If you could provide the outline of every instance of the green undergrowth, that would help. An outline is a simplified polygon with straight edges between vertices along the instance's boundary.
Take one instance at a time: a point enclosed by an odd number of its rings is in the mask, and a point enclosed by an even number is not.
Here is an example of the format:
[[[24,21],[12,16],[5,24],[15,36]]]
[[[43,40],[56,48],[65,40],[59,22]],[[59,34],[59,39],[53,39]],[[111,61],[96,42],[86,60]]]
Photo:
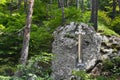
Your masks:
[[[109,36],[115,36],[120,37],[120,35],[118,34],[114,31],[110,29],[106,26],[104,24],[100,24],[99,22],[98,27],[98,32],[100,32],[104,35]]]
[[[10,80],[11,78],[12,77],[4,76],[0,76],[0,80]]]

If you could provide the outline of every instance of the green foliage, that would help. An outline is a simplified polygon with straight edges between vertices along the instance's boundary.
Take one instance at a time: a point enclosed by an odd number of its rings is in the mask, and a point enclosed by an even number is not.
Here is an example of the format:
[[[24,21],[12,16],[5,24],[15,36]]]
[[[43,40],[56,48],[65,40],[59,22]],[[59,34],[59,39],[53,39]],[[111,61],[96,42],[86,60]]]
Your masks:
[[[15,68],[12,68],[14,67],[7,65],[3,65],[5,66],[0,67],[0,75],[2,75],[6,76],[4,75],[8,76],[9,75],[10,76],[14,74]]]
[[[43,20],[46,20],[47,16],[47,12],[49,11],[46,11],[46,4],[40,0],[35,0],[35,1],[34,5],[35,3],[34,7],[33,18],[33,22],[37,24],[41,25]],[[39,7],[38,8],[38,6],[39,6]]]
[[[116,36],[120,37],[117,33],[110,29],[106,26],[102,24],[99,23],[98,26],[98,31],[102,31],[102,34],[109,36]]]
[[[51,72],[50,68],[51,64],[50,62],[51,60],[52,55],[48,53],[41,53],[44,52],[51,52],[51,47],[53,39],[52,33],[57,27],[61,25],[62,17],[62,13],[61,8],[58,8],[57,1],[53,1],[52,5],[51,3],[50,5],[48,0],[35,0],[34,10],[31,31],[30,45],[29,52],[29,57],[34,56],[28,62],[27,66],[23,66],[19,65],[19,70],[22,70],[24,73],[22,77],[20,78],[16,77],[12,77],[11,80],[27,80],[29,76],[30,77],[35,77],[36,79],[37,80],[51,80],[49,76],[49,75]],[[22,30],[25,25],[26,13],[25,15],[24,9],[24,5],[22,2],[21,8],[19,11],[15,8],[17,8],[17,0],[13,0],[13,3],[10,3],[10,0],[1,0],[0,3],[0,65],[0,74],[4,75],[8,75],[9,71],[14,72],[16,68],[15,67],[18,63],[22,46],[23,33],[23,30]],[[111,5],[111,1],[105,0],[107,1],[104,1],[100,0],[100,5],[101,5],[100,9],[106,11],[99,11],[99,17],[98,19],[100,24],[102,24],[103,25],[99,25],[99,30],[103,30],[103,34],[108,35],[113,35],[120,36],[113,31],[111,30],[114,30],[119,33],[119,17],[115,18],[112,22],[112,25],[111,23],[111,19],[108,17],[107,13],[109,13],[110,15],[112,8],[108,5]],[[91,16],[90,11],[86,11],[82,12],[81,10],[77,10],[75,7],[75,3],[73,0],[69,2],[71,6],[65,8],[65,20],[66,20],[65,24],[67,24],[73,21],[76,22],[80,22],[89,23],[90,17]],[[76,74],[84,79],[89,80],[91,76],[83,71],[79,71],[81,72],[74,72],[74,74]],[[117,66],[119,63],[119,59],[115,59]],[[10,16],[10,4],[12,8],[12,13]],[[86,10],[87,2],[89,1],[85,0],[85,8]],[[111,24],[110,28],[109,30],[106,26],[109,26]],[[104,77],[101,77],[99,78],[104,80]],[[113,71],[117,72],[120,70],[115,70]],[[108,65],[109,65],[110,68],[110,62]],[[109,12],[107,11],[110,10]],[[1,80],[1,76],[0,78]]]
[[[120,17],[116,17],[116,18],[112,20],[111,24],[110,29],[114,30],[116,33],[120,34]]]
[[[0,35],[2,33],[5,28],[5,25],[4,27],[1,23],[0,26]]]
[[[74,73],[72,74],[78,76],[79,77],[83,80],[92,80],[90,75],[86,73],[87,72],[80,70],[82,71],[75,71],[71,72]]]
[[[50,62],[52,58],[53,55],[49,53],[44,52],[42,53],[40,54],[42,55],[35,55],[33,58],[32,56],[30,60],[29,60],[27,65],[26,66],[20,65],[18,65],[18,70],[23,72],[23,76],[22,74],[21,79],[25,79],[26,80],[30,77],[35,77],[36,79],[34,80],[51,80],[50,77],[50,75],[49,75],[51,72],[50,66]]]
[[[46,27],[38,27],[37,25],[33,24],[32,26],[31,33],[30,46],[30,53],[35,54],[33,53],[38,54],[40,53],[38,52],[45,51],[50,52],[51,50],[51,45],[53,44],[51,44],[53,40],[52,34],[50,32],[50,28]]]
[[[7,1],[8,0],[0,0],[0,4],[5,4]]]
[[[110,19],[105,11],[99,11],[98,14],[98,19],[99,23],[106,25],[110,25],[111,21],[111,17]]]
[[[104,65],[103,70],[104,71],[105,71],[109,73],[110,75],[119,76],[120,75],[119,71],[120,73],[120,66],[119,68],[120,64],[120,57],[113,57],[112,59],[108,59],[103,62],[103,67]]]
[[[78,76],[76,77],[80,77],[80,80],[116,80],[116,77],[112,75],[113,76],[107,76],[107,77],[103,75],[104,76],[100,76],[102,75],[94,77],[93,76],[89,74],[84,71],[80,70],[81,71],[73,71],[73,75]]]
[[[103,64],[104,65],[104,69],[107,70],[114,68],[114,63],[113,63],[108,59],[106,59]]]
[[[10,80],[10,77],[6,76],[0,76],[0,80]]]
[[[102,1],[104,0],[99,0],[99,7],[101,10],[108,11],[109,9],[107,8],[111,7],[111,0],[106,0]]]

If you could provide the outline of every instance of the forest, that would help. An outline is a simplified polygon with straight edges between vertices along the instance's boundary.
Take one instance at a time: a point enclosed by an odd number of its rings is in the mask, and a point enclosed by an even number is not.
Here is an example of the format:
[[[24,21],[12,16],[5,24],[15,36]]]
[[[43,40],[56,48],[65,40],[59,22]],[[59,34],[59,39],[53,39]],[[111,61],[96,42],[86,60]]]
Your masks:
[[[81,22],[93,27],[95,29],[96,33],[99,33],[106,36],[114,36],[120,39],[120,0],[0,0],[0,80],[55,80],[51,78],[52,69],[51,71],[52,62],[54,55],[53,53],[52,55],[52,44],[54,40],[53,32],[60,26],[65,26],[71,23],[72,22],[79,23]],[[87,72],[85,71],[73,71],[74,76],[82,77],[79,80],[120,80],[120,43],[119,43],[116,48],[116,45],[111,46],[114,50],[114,52],[118,52],[119,56],[113,58],[107,59],[103,61],[103,66],[102,71],[106,73],[95,76],[94,77]],[[78,79],[70,79],[72,80],[76,80]]]

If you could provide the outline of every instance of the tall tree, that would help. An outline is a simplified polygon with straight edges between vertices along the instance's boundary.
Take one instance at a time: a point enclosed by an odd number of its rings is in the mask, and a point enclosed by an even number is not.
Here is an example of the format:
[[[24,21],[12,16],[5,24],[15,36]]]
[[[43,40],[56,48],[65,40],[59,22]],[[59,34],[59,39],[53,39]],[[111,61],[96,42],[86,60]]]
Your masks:
[[[98,0],[92,0],[92,6],[91,13],[91,17],[90,22],[93,23],[93,26],[96,31],[97,31],[98,27],[97,22],[98,10]]]
[[[112,19],[114,19],[116,14],[116,3],[117,5],[116,0],[113,0],[113,10]]]
[[[60,0],[58,0],[58,8],[62,7],[61,6],[60,2],[62,1]]]
[[[26,65],[26,63],[28,55],[29,46],[30,34],[30,29],[31,25],[32,17],[33,10],[34,0],[29,0],[28,11],[27,15],[25,28],[24,31],[23,45],[21,52],[21,56],[20,61],[21,64]]]
[[[79,6],[80,2],[79,1],[81,0],[76,0],[76,8],[79,9],[80,5]]]
[[[64,8],[64,0],[60,0],[60,4],[62,12],[62,23],[63,25],[65,21],[65,17]]]
[[[18,0],[18,9],[20,9],[22,0]]]
[[[92,6],[92,0],[90,0],[86,3],[88,3],[88,9],[91,10]]]
[[[120,0],[118,0],[119,11],[120,13]]]
[[[24,10],[27,14],[27,0],[24,0]]]
[[[12,15],[13,9],[13,0],[10,0],[9,11],[10,9],[10,15]]]
[[[65,6],[68,7],[69,5],[69,0],[65,0]]]
[[[81,0],[81,10],[84,11],[84,0]]]

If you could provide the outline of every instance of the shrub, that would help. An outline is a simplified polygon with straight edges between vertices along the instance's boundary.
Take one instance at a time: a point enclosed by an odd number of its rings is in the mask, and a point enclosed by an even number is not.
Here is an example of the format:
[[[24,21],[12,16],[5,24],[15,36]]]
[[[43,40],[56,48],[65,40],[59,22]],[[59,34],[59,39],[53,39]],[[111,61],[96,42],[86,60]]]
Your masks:
[[[27,65],[26,66],[20,65],[18,65],[18,71],[22,71],[23,74],[21,75],[21,79],[28,80],[28,78],[33,78],[34,76],[35,80],[51,80],[50,77],[50,75],[49,75],[51,72],[50,65],[51,67],[50,62],[52,58],[52,54],[44,52],[42,53],[40,55],[36,55],[36,56],[30,58],[30,60],[29,60]]]
[[[110,29],[114,30],[116,33],[120,34],[120,17],[116,17],[116,18],[112,20],[111,24]]]
[[[119,71],[120,73],[120,66],[119,68],[120,64],[120,57],[113,57],[113,58],[105,60],[103,63],[103,71],[107,72],[111,75],[118,76],[120,75]],[[109,75],[108,74],[108,76],[109,76]]]
[[[8,65],[2,65],[4,66],[0,66],[0,75],[11,76],[14,74],[15,68],[12,67]]]

